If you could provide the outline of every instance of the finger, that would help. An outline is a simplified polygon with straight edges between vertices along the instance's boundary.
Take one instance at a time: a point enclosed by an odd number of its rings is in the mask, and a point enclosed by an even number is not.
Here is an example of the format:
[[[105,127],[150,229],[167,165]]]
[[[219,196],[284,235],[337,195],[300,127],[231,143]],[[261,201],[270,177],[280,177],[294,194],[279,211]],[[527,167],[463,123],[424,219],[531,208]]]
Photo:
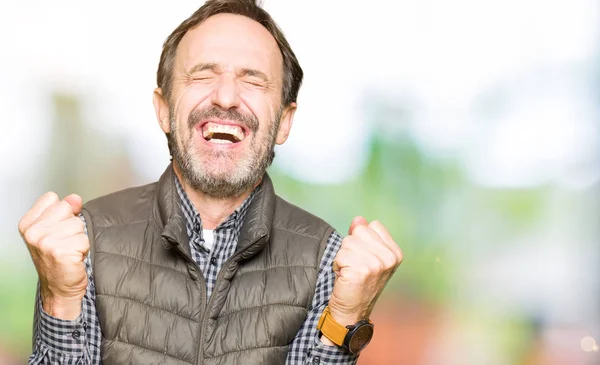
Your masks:
[[[383,241],[376,232],[366,226],[359,226],[354,229],[354,233],[352,236],[346,237],[346,247],[360,256],[367,260],[375,259],[378,264],[380,270],[386,271],[396,266],[397,260],[395,252],[386,244]],[[353,240],[350,238],[356,238]]]
[[[370,228],[380,236],[384,243],[390,247],[395,254],[399,262],[402,262],[403,258],[403,255],[402,251],[398,245],[394,240],[389,232],[385,226],[381,222],[374,220],[369,224],[369,228]]]
[[[342,269],[347,267],[352,263],[348,261],[348,256],[352,256],[352,252],[346,247],[341,247],[338,252],[335,258],[334,259],[332,267],[333,271],[339,276],[340,274]]]
[[[332,271],[337,275],[341,274],[340,273],[340,270],[341,268],[339,263],[335,260],[334,261],[332,265]]]
[[[83,205],[81,196],[80,196],[76,194],[71,194],[67,196],[63,199],[63,200],[67,202],[71,205],[73,214],[76,215],[80,214]]]
[[[339,250],[338,250],[332,264],[332,270],[338,275],[340,274],[340,270],[348,265],[346,261],[346,257],[353,255],[353,251],[349,248],[357,243],[351,241],[358,241],[358,239],[352,236],[348,236],[343,240]]]
[[[85,232],[83,221],[78,217],[72,216],[72,218],[50,224],[39,223],[31,226],[23,236],[28,244],[42,251],[49,249],[57,244],[62,240]]]
[[[83,233],[77,235],[72,238],[72,246],[74,249],[82,254],[82,261],[87,255],[89,251],[90,247],[89,242],[89,238]]]
[[[39,223],[46,227],[54,225],[59,222],[74,217],[72,206],[68,202],[61,200],[48,207],[36,221],[35,223]]]
[[[380,274],[381,262],[377,257],[371,254],[365,256],[364,252],[357,252],[349,248],[342,250],[340,250],[340,254],[336,257],[335,261],[339,273],[338,276],[342,277],[346,280],[352,279],[361,282],[371,276]]]
[[[39,249],[43,250],[48,255],[54,257],[58,262],[62,258],[66,259],[68,257],[82,257],[82,261],[89,251],[89,242],[88,237],[84,234],[78,234],[64,239],[50,239],[50,237],[44,238],[40,245],[46,246]]]
[[[49,239],[58,240],[75,236],[79,234],[84,233],[84,224],[81,218],[73,216],[73,217],[62,221],[51,227],[44,228],[47,230],[46,238],[47,236]]]
[[[367,220],[363,217],[362,216],[358,216],[354,218],[353,219],[348,230],[348,234],[351,235],[354,230],[357,226],[363,225],[367,226],[368,224]]]
[[[37,220],[48,207],[59,201],[59,198],[57,194],[53,192],[49,192],[44,194],[39,198],[36,201],[30,210],[24,215],[20,221],[18,227],[20,232],[22,236],[26,230]]]
[[[354,228],[352,236],[358,237],[361,241],[368,242],[377,243],[382,245],[386,245],[385,244],[380,236],[373,230],[367,225],[361,225]]]
[[[355,235],[353,235],[345,238],[336,258],[340,269],[346,266],[347,262],[343,261],[349,257],[355,258],[360,266],[361,265],[368,262],[378,262],[380,267],[382,263],[379,258],[380,256],[379,252],[372,248],[375,246],[383,247],[383,251],[388,249],[381,243],[377,245],[372,245]],[[387,254],[391,256],[391,253]]]

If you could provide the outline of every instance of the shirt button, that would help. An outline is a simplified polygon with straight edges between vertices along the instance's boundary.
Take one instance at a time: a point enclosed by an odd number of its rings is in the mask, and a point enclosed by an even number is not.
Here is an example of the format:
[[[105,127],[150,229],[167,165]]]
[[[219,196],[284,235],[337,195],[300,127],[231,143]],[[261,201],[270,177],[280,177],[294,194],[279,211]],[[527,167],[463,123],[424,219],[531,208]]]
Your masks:
[[[78,340],[80,336],[80,332],[76,330],[77,331],[72,332],[72,337],[77,340],[77,338]]]
[[[195,223],[194,228],[194,229],[196,232],[200,232],[201,228],[201,225],[199,223]]]
[[[210,261],[212,265],[216,265],[217,263],[217,258],[213,256],[210,260]]]
[[[83,322],[83,326],[84,330],[87,330],[87,322]]]
[[[312,361],[312,364],[315,365],[319,365],[320,363],[320,358],[318,357],[314,357]]]

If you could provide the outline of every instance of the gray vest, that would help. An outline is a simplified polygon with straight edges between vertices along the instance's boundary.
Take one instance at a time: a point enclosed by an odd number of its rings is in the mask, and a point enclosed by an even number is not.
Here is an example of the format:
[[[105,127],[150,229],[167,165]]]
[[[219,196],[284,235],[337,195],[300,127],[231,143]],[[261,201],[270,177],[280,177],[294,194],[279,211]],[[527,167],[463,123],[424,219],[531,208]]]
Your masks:
[[[213,292],[207,302],[204,280],[197,266],[191,258],[185,222],[175,188],[173,171],[170,165],[158,182],[114,193],[89,202],[84,209],[90,239],[96,294],[96,306],[102,331],[101,355],[104,365],[119,364],[284,364],[290,344],[304,321],[313,298],[320,261],[332,228],[325,222],[276,196],[270,178],[266,175],[249,208],[240,233],[237,250],[221,269]]]

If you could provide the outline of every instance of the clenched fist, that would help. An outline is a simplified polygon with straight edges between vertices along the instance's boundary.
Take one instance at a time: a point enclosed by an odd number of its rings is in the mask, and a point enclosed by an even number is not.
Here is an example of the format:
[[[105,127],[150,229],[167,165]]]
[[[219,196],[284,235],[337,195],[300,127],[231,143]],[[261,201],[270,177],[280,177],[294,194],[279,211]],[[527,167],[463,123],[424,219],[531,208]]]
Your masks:
[[[72,194],[60,200],[57,194],[51,192],[45,194],[38,199],[33,206],[21,219],[18,226],[20,233],[26,244],[38,273],[44,312],[61,319],[70,320],[76,319],[81,311],[81,302],[86,290],[87,282],[84,260],[89,250],[89,241],[85,234],[83,222],[78,216],[82,208],[82,200],[80,196]]]
[[[351,223],[348,236],[343,239],[341,246],[334,260],[333,267],[336,276],[332,295],[329,302],[330,313],[337,322],[344,325],[352,325],[362,319],[368,318],[378,297],[383,290],[387,282],[400,264],[403,258],[402,252],[390,235],[387,229],[378,221],[367,222],[363,217],[355,217]]]

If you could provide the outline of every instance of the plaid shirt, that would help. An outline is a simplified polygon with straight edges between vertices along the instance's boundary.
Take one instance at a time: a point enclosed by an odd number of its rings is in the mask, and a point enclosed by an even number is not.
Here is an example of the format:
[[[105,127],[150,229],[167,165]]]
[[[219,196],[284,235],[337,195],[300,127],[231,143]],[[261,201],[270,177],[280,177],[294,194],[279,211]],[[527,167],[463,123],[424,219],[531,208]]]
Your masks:
[[[84,261],[89,280],[87,290],[82,302],[82,312],[76,320],[63,320],[52,317],[43,311],[38,285],[34,317],[33,352],[29,359],[29,364],[60,364],[97,365],[101,364],[100,346],[101,342],[101,331],[95,307],[95,290],[91,263],[88,256]],[[291,345],[286,361],[286,365],[315,364],[356,364],[357,356],[349,354],[341,348],[323,345],[319,338],[319,332],[316,327],[321,314],[332,294],[335,275],[332,270],[333,260],[342,242],[342,237],[334,231],[329,238],[320,266],[313,300],[306,319]],[[255,191],[222,223],[214,231],[214,245],[211,250],[205,246],[202,234],[202,224],[200,217],[177,178],[175,178],[176,185],[182,211],[185,217],[192,257],[206,278],[207,296],[211,294],[220,268],[235,251],[240,230],[249,205],[254,197]]]

